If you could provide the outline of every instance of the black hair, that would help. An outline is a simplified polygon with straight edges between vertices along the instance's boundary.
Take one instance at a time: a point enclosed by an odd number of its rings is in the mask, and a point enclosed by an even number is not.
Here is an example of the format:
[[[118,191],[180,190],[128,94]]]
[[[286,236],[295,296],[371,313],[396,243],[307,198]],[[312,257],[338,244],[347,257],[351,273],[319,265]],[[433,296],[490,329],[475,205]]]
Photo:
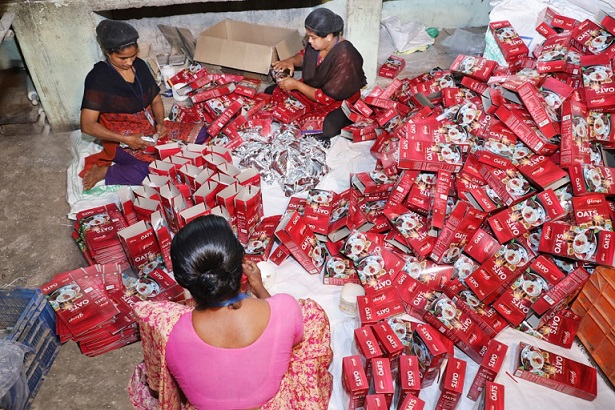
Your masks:
[[[199,307],[203,308],[236,296],[240,290],[244,249],[234,234],[227,220],[217,215],[205,215],[197,218],[190,222],[174,236],[171,246],[171,257],[175,278],[179,285],[189,290]]]
[[[138,43],[135,41],[118,47],[104,50],[106,54],[113,54],[118,53],[128,48],[133,46],[138,48]]]
[[[111,54],[119,52],[131,46],[137,46],[137,42],[139,35],[136,29],[131,25],[123,21],[119,21],[107,19],[108,20],[103,20],[96,26],[96,33],[98,41],[102,48],[107,54]]]
[[[327,8],[319,8],[312,11],[305,19],[305,28],[310,30],[319,37],[323,38],[330,34],[334,36],[339,36],[343,31],[344,23],[342,18]]]

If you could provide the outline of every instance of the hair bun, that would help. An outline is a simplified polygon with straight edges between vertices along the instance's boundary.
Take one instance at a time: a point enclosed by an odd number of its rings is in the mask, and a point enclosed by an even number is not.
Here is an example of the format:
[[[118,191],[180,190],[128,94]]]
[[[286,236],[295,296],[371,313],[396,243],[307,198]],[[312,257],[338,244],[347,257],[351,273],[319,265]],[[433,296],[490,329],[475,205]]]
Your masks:
[[[327,8],[319,8],[312,11],[305,19],[305,27],[313,31],[320,36],[324,36],[331,33],[337,33],[342,31],[344,23],[342,18]]]
[[[136,42],[139,37],[137,30],[129,24],[121,21],[111,20],[107,19],[100,22],[96,28],[97,39],[104,50],[110,50],[117,49],[123,46]]]

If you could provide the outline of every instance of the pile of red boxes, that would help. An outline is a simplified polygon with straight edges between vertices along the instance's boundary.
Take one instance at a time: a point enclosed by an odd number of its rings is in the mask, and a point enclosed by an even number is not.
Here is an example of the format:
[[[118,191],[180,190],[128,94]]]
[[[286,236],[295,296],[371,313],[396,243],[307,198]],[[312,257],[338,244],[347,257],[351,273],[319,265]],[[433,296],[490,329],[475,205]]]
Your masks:
[[[347,228],[348,235],[341,244],[330,241],[325,244],[330,256],[324,264],[324,277],[329,280],[346,273],[348,282],[358,279],[367,293],[356,300],[360,327],[355,334],[356,355],[344,359],[342,375],[350,407],[376,408],[375,397],[390,400],[389,392],[377,391],[375,365],[380,357],[388,358],[394,381],[394,403],[397,409],[421,408],[416,392],[406,392],[407,360],[417,361],[421,388],[432,384],[447,357],[447,366],[440,378],[442,394],[436,408],[455,408],[463,388],[465,366],[453,355],[452,344],[481,366],[467,396],[474,401],[488,390],[486,398],[502,408],[503,387],[493,383],[508,348],[494,338],[507,325],[557,346],[570,348],[582,318],[568,308],[597,266],[615,267],[614,235],[615,193],[614,169],[608,161],[607,149],[615,148],[615,33],[612,16],[605,16],[600,24],[558,15],[548,8],[536,24],[547,39],[531,53],[508,21],[491,22],[489,28],[507,63],[505,67],[479,56],[459,55],[449,69],[436,69],[413,78],[396,78],[384,89],[375,88],[366,98],[343,108],[355,125],[347,128],[345,136],[355,140],[374,139],[371,152],[377,160],[375,171],[351,176]],[[590,401],[596,397],[596,370],[533,346],[518,345],[513,372],[520,377]],[[382,348],[386,342],[371,328],[387,324],[405,347],[401,355],[391,356]],[[408,313],[416,322],[401,318]],[[572,372],[583,377],[564,377]]]
[[[241,242],[245,245],[247,256],[257,261],[263,260],[271,249],[273,232],[280,218],[262,218],[263,212],[259,173],[253,169],[240,170],[233,166],[229,149],[214,146],[173,142],[155,146],[159,158],[150,164],[150,173],[139,187],[122,187],[119,193],[119,205],[109,204],[78,212],[73,236],[91,267],[58,274],[41,288],[56,312],[58,319],[58,332],[62,342],[72,340],[78,343],[83,353],[93,357],[138,340],[138,331],[132,309],[134,303],[144,300],[168,300],[184,302],[184,291],[173,278],[170,251],[171,240],[174,234],[189,222],[201,215],[216,214],[226,218]]]

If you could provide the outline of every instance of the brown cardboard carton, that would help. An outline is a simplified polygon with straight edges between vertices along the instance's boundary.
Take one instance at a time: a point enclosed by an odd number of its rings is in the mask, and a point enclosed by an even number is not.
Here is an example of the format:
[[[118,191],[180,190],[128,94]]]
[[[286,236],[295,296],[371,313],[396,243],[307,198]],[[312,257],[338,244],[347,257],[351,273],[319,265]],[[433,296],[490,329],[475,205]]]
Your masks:
[[[611,382],[615,382],[615,346],[615,341],[606,335],[612,334],[615,326],[609,318],[614,316],[615,308],[615,277],[613,268],[598,267],[594,272],[570,308],[577,314],[583,316],[577,335],[595,361]]]
[[[200,33],[197,40],[194,58],[197,61],[263,74],[267,74],[272,63],[292,56],[302,49],[302,39],[298,31],[286,28],[262,25],[226,19]]]

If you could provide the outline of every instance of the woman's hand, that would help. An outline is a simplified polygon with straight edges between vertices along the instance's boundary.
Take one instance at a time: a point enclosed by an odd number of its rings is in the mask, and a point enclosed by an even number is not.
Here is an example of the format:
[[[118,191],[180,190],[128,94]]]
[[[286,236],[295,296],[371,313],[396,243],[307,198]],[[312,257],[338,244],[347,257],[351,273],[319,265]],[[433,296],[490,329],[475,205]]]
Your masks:
[[[252,261],[244,258],[242,263],[243,273],[247,276],[251,291],[257,298],[262,299],[270,297],[270,294],[264,286],[262,280],[260,268]]]
[[[292,77],[294,73],[294,57],[291,57],[284,60],[277,61],[273,63],[273,67],[275,71],[283,71],[288,70],[290,74],[290,77]]]
[[[158,138],[165,138],[168,133],[168,131],[164,125],[164,123],[157,123],[156,125],[156,129],[158,134]]]
[[[316,94],[316,88],[310,86],[299,80],[289,77],[281,80],[277,83],[281,90],[288,92],[295,90],[304,95],[310,99],[316,102],[315,92]]]
[[[299,80],[295,79],[292,77],[288,77],[282,79],[277,82],[278,86],[284,91],[289,91],[298,90],[301,83]]]
[[[134,135],[125,136],[124,141],[123,141],[130,149],[135,150],[139,150],[143,151],[149,146],[155,145],[153,143],[145,141],[141,138],[143,135],[142,133],[132,134]]]

